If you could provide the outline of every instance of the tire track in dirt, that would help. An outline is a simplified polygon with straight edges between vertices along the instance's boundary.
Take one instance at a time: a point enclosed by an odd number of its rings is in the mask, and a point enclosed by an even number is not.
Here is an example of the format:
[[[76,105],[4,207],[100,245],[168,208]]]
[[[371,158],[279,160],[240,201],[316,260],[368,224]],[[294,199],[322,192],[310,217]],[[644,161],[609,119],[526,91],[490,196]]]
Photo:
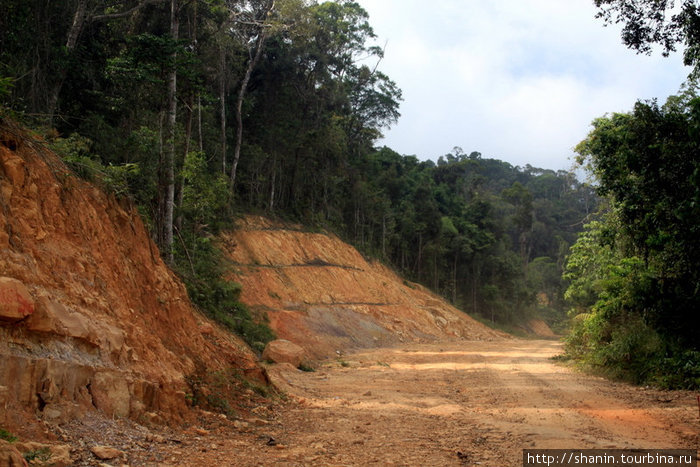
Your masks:
[[[322,364],[316,372],[304,373],[288,366],[274,366],[270,372],[277,385],[287,394],[289,401],[253,443],[241,443],[233,437],[224,441],[217,453],[199,453],[184,463],[189,466],[235,458],[229,465],[452,465],[520,466],[523,448],[697,448],[700,425],[694,395],[688,391],[666,392],[634,387],[580,374],[549,359],[561,350],[557,342],[513,340],[497,342],[467,341],[376,349],[348,355]],[[264,443],[274,438],[274,447]]]

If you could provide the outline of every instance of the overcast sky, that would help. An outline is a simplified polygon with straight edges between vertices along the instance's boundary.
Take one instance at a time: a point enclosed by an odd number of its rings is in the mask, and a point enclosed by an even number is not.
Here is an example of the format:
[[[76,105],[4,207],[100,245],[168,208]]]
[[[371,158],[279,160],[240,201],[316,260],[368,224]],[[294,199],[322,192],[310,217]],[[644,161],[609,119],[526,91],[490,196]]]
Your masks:
[[[638,55],[622,46],[617,27],[603,27],[602,21],[596,19],[592,0],[356,0],[368,11],[379,45],[386,45],[385,57],[379,67],[394,80],[403,91],[402,116],[379,143],[407,155],[415,154],[421,159],[436,159],[460,145],[466,153],[474,151],[521,166],[526,164],[555,170],[572,168],[573,147],[587,135],[592,120],[607,113],[629,111],[638,99],[658,98],[661,103],[670,95],[677,93],[688,73],[679,54],[670,57]]]

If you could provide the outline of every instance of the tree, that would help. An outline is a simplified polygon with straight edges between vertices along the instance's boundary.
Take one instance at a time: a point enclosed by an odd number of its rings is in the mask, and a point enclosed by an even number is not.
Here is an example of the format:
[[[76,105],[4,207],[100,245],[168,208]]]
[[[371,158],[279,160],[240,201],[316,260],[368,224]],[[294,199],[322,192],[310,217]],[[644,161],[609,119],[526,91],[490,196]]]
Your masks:
[[[650,53],[654,45],[661,45],[664,56],[676,50],[677,45],[682,43],[684,47],[684,64],[693,67],[693,74],[697,74],[700,70],[700,5],[697,0],[682,0],[680,10],[674,9],[674,2],[670,0],[593,0],[598,10],[597,17],[602,19],[607,23],[623,23],[622,36],[623,42],[630,48],[640,53]]]
[[[236,14],[237,32],[246,31],[243,35],[242,42],[248,54],[248,59],[244,74],[241,80],[236,101],[236,137],[233,158],[230,175],[230,190],[232,197],[235,187],[236,178],[243,136],[243,122],[242,107],[252,73],[260,59],[265,42],[268,36],[268,29],[272,26],[267,23],[268,17],[275,6],[275,0],[258,0],[254,1],[242,2],[240,9]]]
[[[170,67],[167,80],[167,133],[166,148],[163,154],[163,159],[159,165],[158,218],[157,222],[159,245],[167,263],[173,264],[173,236],[175,193],[175,158],[177,111],[177,47],[173,47],[170,56]],[[178,0],[171,0],[170,9],[170,32],[172,43],[176,44],[179,38],[179,11]]]
[[[596,120],[593,131],[577,148],[580,162],[588,162],[599,183],[598,192],[609,198],[611,208],[603,223],[579,240],[570,259],[568,276],[572,283],[567,295],[575,299],[585,316],[574,334],[574,348],[580,347],[580,339],[588,343],[588,350],[573,350],[602,365],[616,368],[637,381],[657,380],[663,384],[700,385],[700,368],[697,364],[698,347],[697,330],[700,326],[700,274],[697,267],[700,257],[697,240],[700,231],[700,99],[688,96],[684,99],[673,98],[663,108],[654,103],[637,103],[629,114],[616,114]],[[673,371],[682,377],[672,384],[667,378]],[[599,246],[595,250],[590,238],[598,238]]]
[[[69,56],[74,53],[80,35],[83,30],[85,24],[91,22],[112,20],[126,17],[133,14],[148,4],[163,2],[166,0],[141,0],[131,7],[118,12],[113,11],[114,7],[110,5],[96,4],[98,5],[89,5],[89,0],[78,0],[65,43],[63,50],[66,55]],[[62,68],[56,80],[49,96],[49,100],[47,104],[48,121],[52,123],[57,107],[59,96],[66,77],[66,69]]]
[[[502,192],[503,197],[511,203],[515,207],[515,211],[512,217],[512,221],[517,230],[517,242],[519,246],[523,266],[523,270],[525,270],[530,259],[532,238],[533,216],[532,193],[520,183],[516,181],[513,185]]]
[[[636,103],[633,113],[616,115],[594,121],[594,131],[578,148],[582,158],[589,160],[600,183],[599,193],[612,198],[619,213],[624,237],[628,244],[626,253],[640,255],[654,280],[653,290],[649,290],[641,307],[654,326],[688,343],[697,341],[688,324],[698,322],[697,307],[700,303],[700,276],[696,266],[700,260],[700,251],[696,240],[700,234],[700,157],[700,144],[697,137],[700,133],[700,99],[695,98],[684,104],[662,108],[654,103]]]

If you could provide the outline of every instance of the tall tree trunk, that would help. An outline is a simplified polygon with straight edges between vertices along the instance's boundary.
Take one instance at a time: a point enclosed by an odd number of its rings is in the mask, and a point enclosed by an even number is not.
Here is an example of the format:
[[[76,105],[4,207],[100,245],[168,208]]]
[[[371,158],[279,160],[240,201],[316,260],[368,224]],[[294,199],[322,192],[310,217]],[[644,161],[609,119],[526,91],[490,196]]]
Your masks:
[[[457,300],[457,274],[458,256],[457,252],[455,252],[453,264],[452,279],[452,304],[456,306]]]
[[[252,73],[260,58],[267,35],[266,25],[261,23],[257,40],[254,56],[249,60],[247,68],[239,90],[236,105],[236,120],[237,128],[233,159],[231,170],[229,190],[230,196],[233,197],[237,172],[237,168],[239,160],[242,141],[243,128],[242,113],[242,107],[244,99]],[[274,0],[268,5],[263,17],[263,22],[269,13],[274,7]]]
[[[79,0],[73,19],[72,23],[67,36],[65,48],[67,54],[71,54],[75,48],[77,41],[86,19],[87,0]],[[49,124],[53,123],[54,116],[57,110],[58,99],[65,79],[67,71],[67,67],[62,67],[55,84],[51,89],[47,105],[47,109]]]
[[[82,29],[84,22],[86,18],[86,14],[87,0],[79,0],[71,27],[67,38],[66,47],[67,49],[72,50],[74,49],[77,42],[78,37]]]
[[[418,282],[419,281],[421,280],[421,273],[423,245],[422,240],[422,233],[419,233],[419,243],[418,248],[416,266]]]
[[[152,237],[157,246],[163,245],[162,236],[163,232],[161,227],[163,224],[163,212],[161,198],[161,182],[163,177],[161,173],[163,165],[164,157],[163,123],[164,117],[164,111],[161,109],[158,114],[158,174],[158,180],[157,203],[156,210],[154,214],[155,222],[155,226],[152,233]]]
[[[475,313],[477,312],[477,279],[473,277],[472,282],[472,312]]]
[[[220,139],[222,158],[222,173],[226,174],[226,155],[227,151],[226,130],[226,64],[225,49],[223,44],[221,44],[219,50],[219,89],[220,111]]]
[[[381,241],[382,245],[382,259],[386,261],[386,213],[384,213],[382,217],[382,237]]]
[[[178,173],[180,174],[178,186],[176,192],[177,199],[176,206],[179,212],[180,212],[175,220],[175,225],[179,234],[182,228],[183,218],[181,211],[184,198],[184,189],[186,181],[182,173],[190,147],[192,132],[192,124],[194,109],[194,96],[191,92],[187,98],[186,111],[184,148],[183,153],[182,162],[178,168]],[[198,11],[197,8],[198,2],[196,0],[193,7],[193,18],[190,39],[190,43],[194,49],[197,43],[197,23],[198,19],[197,15]]]
[[[178,186],[176,192],[177,198],[176,205],[179,211],[181,209],[184,197],[184,189],[186,181],[182,173],[190,147],[190,141],[192,130],[193,108],[193,97],[189,96],[186,108],[185,133],[183,154],[182,161],[178,169],[178,173],[180,174]],[[178,230],[181,230],[183,219],[181,212],[175,220],[175,224]]]
[[[438,254],[437,249],[436,247],[436,252],[434,255],[434,281],[435,289],[434,287],[435,292],[439,294],[439,279],[438,258]]]
[[[174,50],[171,55],[171,69],[168,76],[167,109],[167,139],[160,173],[161,177],[159,199],[159,204],[162,211],[161,242],[160,247],[167,263],[173,264],[173,223],[175,180],[174,171],[176,123],[177,109],[177,70],[176,63],[178,51]],[[178,39],[179,34],[178,11],[178,0],[171,0],[171,16],[170,20],[171,36],[175,43]]]
[[[272,212],[274,211],[275,187],[276,181],[276,159],[273,159],[272,175],[270,195],[269,204],[269,211]]]
[[[200,152],[203,152],[203,144],[202,121],[202,114],[201,95],[202,94],[198,93],[198,99],[197,103],[198,111],[198,147]]]

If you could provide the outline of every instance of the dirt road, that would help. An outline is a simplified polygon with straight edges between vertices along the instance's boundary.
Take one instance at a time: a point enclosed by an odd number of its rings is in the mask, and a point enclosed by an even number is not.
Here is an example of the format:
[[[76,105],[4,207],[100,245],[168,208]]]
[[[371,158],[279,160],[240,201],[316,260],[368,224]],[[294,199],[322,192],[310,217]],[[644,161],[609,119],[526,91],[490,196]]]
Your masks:
[[[700,423],[695,395],[690,392],[665,392],[619,384],[579,374],[549,359],[561,350],[554,341],[512,340],[496,342],[469,342],[407,346],[393,349],[377,349],[339,357],[337,361],[327,362],[314,372],[301,372],[289,366],[271,369],[273,376],[291,400],[271,421],[258,420],[255,428],[228,439],[224,432],[214,432],[189,447],[177,461],[189,465],[443,465],[520,466],[523,448],[698,448]]]

